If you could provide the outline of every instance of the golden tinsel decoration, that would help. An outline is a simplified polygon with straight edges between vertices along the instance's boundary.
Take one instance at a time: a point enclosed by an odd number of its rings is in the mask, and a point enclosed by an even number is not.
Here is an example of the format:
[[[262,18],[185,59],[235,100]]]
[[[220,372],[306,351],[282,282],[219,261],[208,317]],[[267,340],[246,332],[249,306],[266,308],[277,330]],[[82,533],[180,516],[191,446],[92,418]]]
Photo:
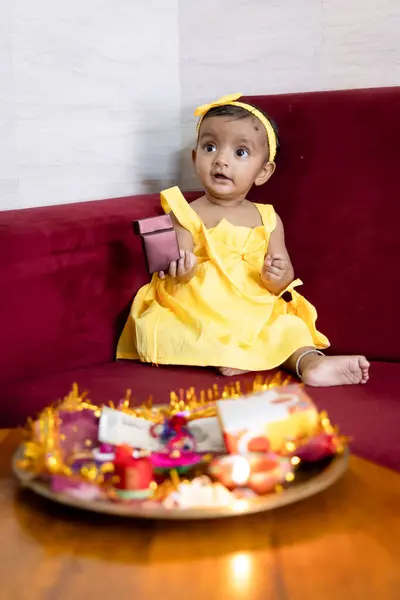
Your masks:
[[[78,386],[75,382],[70,392],[62,399],[47,407],[40,412],[36,420],[28,420],[23,458],[18,462],[18,467],[36,475],[53,474],[78,477],[89,483],[103,485],[113,470],[113,463],[105,463],[99,468],[94,462],[84,466],[78,474],[72,472],[69,462],[64,459],[60,446],[61,436],[59,432],[61,411],[74,412],[85,410],[92,411],[99,419],[103,406],[108,406],[135,417],[144,419],[157,423],[179,412],[185,412],[188,420],[217,416],[216,401],[241,397],[276,387],[280,387],[294,383],[293,377],[282,372],[278,372],[265,377],[258,374],[252,382],[227,384],[222,389],[216,384],[210,388],[198,391],[193,387],[171,392],[169,405],[154,405],[151,394],[139,407],[134,405],[131,390],[127,390],[124,398],[117,403],[110,401],[104,404],[96,404],[88,398],[87,392],[80,393]],[[326,413],[319,414],[321,432],[338,435],[338,452],[343,450],[347,442],[346,438],[339,436],[337,430],[333,428]],[[288,452],[295,449],[287,448]],[[302,444],[307,440],[301,440]]]

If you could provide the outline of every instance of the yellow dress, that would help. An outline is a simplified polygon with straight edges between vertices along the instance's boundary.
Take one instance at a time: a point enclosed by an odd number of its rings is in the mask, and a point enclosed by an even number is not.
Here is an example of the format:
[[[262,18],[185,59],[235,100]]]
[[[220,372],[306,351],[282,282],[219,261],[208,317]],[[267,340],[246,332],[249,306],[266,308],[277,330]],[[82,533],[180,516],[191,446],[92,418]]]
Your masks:
[[[260,213],[263,225],[253,229],[241,226],[235,226],[224,219],[215,227],[208,230],[197,214],[186,201],[178,187],[173,187],[161,193],[161,202],[166,213],[172,211],[183,227],[191,232],[194,240],[194,251],[199,263],[196,275],[187,283],[177,283],[168,278],[162,280],[155,274],[149,284],[140,289],[133,302],[130,314],[118,344],[117,359],[139,359],[144,362],[159,364],[228,367],[254,371],[268,370],[280,365],[299,348],[306,346],[325,348],[329,345],[327,338],[316,330],[315,323],[317,316],[315,308],[293,288],[303,283],[297,279],[286,288],[292,295],[291,302],[271,293],[262,285],[260,275],[271,233],[276,227],[276,213],[271,205],[255,204]]]

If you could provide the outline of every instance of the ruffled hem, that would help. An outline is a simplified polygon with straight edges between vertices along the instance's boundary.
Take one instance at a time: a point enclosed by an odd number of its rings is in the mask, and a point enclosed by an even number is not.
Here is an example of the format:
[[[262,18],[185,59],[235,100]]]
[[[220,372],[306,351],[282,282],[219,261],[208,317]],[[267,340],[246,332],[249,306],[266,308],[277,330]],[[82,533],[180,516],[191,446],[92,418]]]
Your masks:
[[[140,356],[134,353],[118,353],[117,360],[138,360],[143,363],[157,365],[184,366],[189,366],[207,368],[219,368],[223,367],[251,371],[269,371],[280,367],[300,348],[313,346],[315,344],[309,343],[294,343],[291,347],[286,350],[276,354],[274,358],[260,360],[256,360],[254,356],[223,358],[216,360],[203,358],[203,360],[199,359],[199,356],[191,356],[185,355],[153,358],[145,355]],[[326,349],[329,345],[319,344],[314,346],[321,350]]]

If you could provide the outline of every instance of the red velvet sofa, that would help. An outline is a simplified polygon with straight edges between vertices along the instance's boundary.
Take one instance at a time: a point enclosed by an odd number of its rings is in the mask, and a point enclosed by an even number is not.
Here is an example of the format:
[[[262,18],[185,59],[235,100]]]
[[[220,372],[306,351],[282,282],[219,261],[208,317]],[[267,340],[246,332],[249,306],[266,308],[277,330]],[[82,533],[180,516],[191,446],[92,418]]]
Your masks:
[[[352,435],[354,452],[392,467],[400,467],[400,363],[400,320],[397,307],[400,291],[398,264],[400,245],[398,182],[400,167],[400,88],[384,89],[302,94],[249,98],[275,118],[280,128],[281,147],[276,174],[266,186],[253,191],[253,200],[273,203],[285,223],[287,242],[298,275],[306,282],[302,291],[319,309],[319,328],[329,336],[333,353],[365,353],[373,362],[368,385],[310,390],[320,409],[326,408],[345,433]],[[139,241],[132,233],[131,221],[160,213],[159,194],[0,213],[1,427],[20,424],[43,406],[66,393],[75,380],[97,400],[118,399],[129,386],[138,402],[152,393],[158,402],[167,401],[171,390],[193,386],[200,389],[226,381],[210,369],[162,367],[114,361],[115,346],[134,294],[148,279]],[[190,200],[199,194],[188,194]]]

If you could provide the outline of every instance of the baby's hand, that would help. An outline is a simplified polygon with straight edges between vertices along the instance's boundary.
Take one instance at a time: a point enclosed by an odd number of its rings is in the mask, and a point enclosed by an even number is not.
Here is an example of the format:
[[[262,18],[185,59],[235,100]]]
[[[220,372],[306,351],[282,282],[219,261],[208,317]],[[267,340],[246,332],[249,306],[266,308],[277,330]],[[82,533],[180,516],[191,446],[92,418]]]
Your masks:
[[[158,275],[162,280],[167,276],[174,278],[185,280],[185,279],[190,277],[194,270],[197,265],[197,258],[193,253],[189,251],[185,251],[181,250],[180,253],[181,258],[177,261],[171,262],[169,266],[168,272],[160,271]]]
[[[290,262],[283,256],[278,254],[270,255],[268,254],[266,257],[262,268],[261,275],[262,282],[267,286],[268,283],[278,283],[282,281],[286,278],[291,267]]]

